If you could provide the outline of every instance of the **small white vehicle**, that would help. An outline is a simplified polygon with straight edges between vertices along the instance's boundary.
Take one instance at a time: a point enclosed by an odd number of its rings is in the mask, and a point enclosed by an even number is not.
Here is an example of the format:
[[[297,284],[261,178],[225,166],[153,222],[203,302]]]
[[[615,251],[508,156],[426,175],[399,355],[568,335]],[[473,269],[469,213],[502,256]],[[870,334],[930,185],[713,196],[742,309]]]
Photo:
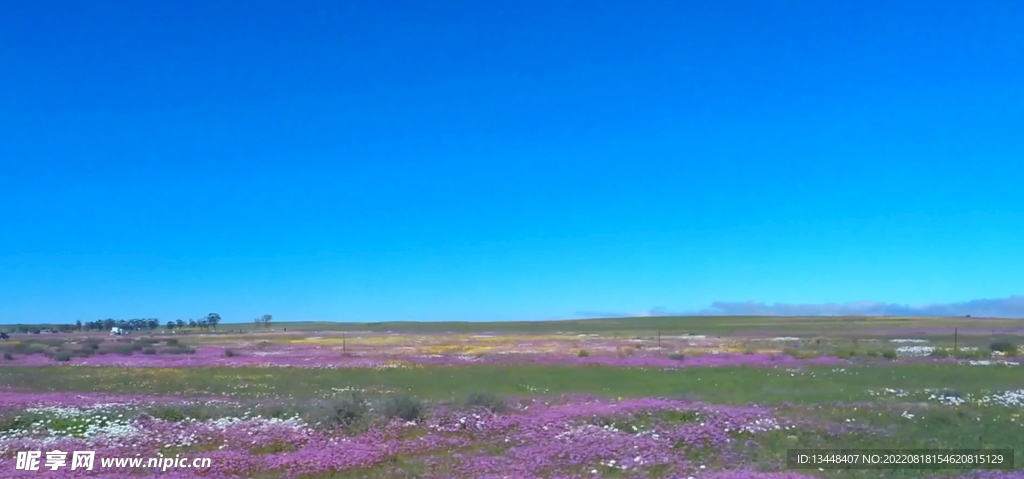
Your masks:
[[[113,327],[111,330],[111,335],[128,335],[129,331],[126,329],[117,327]]]

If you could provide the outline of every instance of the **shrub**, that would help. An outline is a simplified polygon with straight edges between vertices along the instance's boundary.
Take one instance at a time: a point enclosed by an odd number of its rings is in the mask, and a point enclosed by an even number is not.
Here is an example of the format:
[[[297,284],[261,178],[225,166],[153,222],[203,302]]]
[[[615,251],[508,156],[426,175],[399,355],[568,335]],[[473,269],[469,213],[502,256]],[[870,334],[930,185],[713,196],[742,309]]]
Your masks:
[[[41,353],[45,351],[45,347],[41,345],[32,343],[31,341],[24,341],[4,348],[12,352],[22,354],[32,354]]]
[[[668,359],[680,361],[684,360],[685,356],[684,354],[680,353],[674,353],[667,355]]]
[[[286,419],[294,416],[288,408],[281,404],[275,404],[260,405],[258,414],[259,416],[277,419]]]
[[[55,354],[54,354],[53,358],[55,361],[62,362],[69,362],[71,359],[71,354],[66,352],[60,352]]]
[[[849,359],[854,357],[858,355],[858,351],[851,349],[846,349],[842,350],[838,350],[835,352],[835,356],[842,359]]]
[[[743,350],[743,354],[747,355],[751,355],[756,353],[757,352],[753,349],[748,347]]]
[[[132,345],[119,344],[110,348],[110,351],[115,353],[129,356],[131,355],[136,351]]]
[[[157,354],[157,351],[155,349],[151,348],[146,348],[144,349],[143,349],[142,353],[146,355],[153,355]]]
[[[990,350],[994,352],[999,352],[1003,353],[1008,356],[1014,356],[1018,353],[1017,346],[1012,343],[1008,341],[995,341],[990,344]]]
[[[796,349],[787,349],[782,351],[783,354],[790,356],[796,359],[807,359],[814,358],[820,356],[820,352],[810,351],[803,351]]]
[[[300,415],[310,424],[319,428],[332,429],[337,428],[354,429],[369,425],[372,409],[370,402],[354,392],[347,396],[328,399],[298,406]],[[267,411],[271,413],[279,413],[283,416],[287,415],[287,410],[283,409],[279,411]]]
[[[948,349],[940,348],[936,348],[931,352],[930,356],[936,358],[946,358],[950,357],[951,353]]]
[[[230,349],[226,349],[224,352],[224,356],[227,357],[233,357],[237,356],[237,353]]]
[[[351,397],[336,399],[327,402],[321,410],[319,415],[313,419],[322,426],[333,427],[353,427],[363,422],[371,411],[368,402],[358,395],[353,394]]]
[[[991,357],[991,353],[989,351],[979,350],[956,350],[952,355],[958,359],[985,359]]]
[[[578,357],[587,357],[590,355],[588,351],[584,349],[581,349],[578,353]]]
[[[405,395],[390,398],[385,404],[383,411],[384,416],[389,419],[399,418],[406,421],[414,421],[422,417],[425,411],[422,403],[414,398]]]
[[[500,397],[496,395],[483,393],[473,393],[467,398],[466,403],[467,407],[484,408],[495,413],[499,413],[505,411],[506,407],[505,401]]]
[[[882,352],[882,357],[886,359],[893,360],[897,358],[897,354],[895,350],[889,349],[886,350]]]
[[[179,340],[177,339],[175,339],[171,338],[173,339],[168,339],[165,341],[166,345],[171,346],[175,346],[179,345]]]
[[[81,357],[89,357],[94,354],[95,350],[88,348],[82,348],[84,349],[75,350],[70,353],[74,356]]]
[[[180,408],[172,406],[167,406],[153,411],[152,416],[157,419],[168,421],[180,422],[186,420],[187,416]]]
[[[6,360],[12,360],[15,358],[9,353],[4,353],[2,357]]]
[[[990,350],[995,351],[1004,352],[1007,350],[1015,348],[1015,345],[1014,345],[1008,341],[993,341],[990,345]]]
[[[296,447],[295,443],[286,441],[274,441],[263,445],[253,446],[248,449],[249,454],[254,455],[276,454],[295,451]]]
[[[880,353],[877,351],[874,350],[867,352],[867,354],[869,357],[876,358],[880,356]]]
[[[163,405],[157,406],[153,409],[148,409],[152,417],[169,421],[178,421],[193,420],[202,421],[230,417],[239,417],[240,413],[238,405],[221,405],[214,403],[201,403],[199,404],[185,404]]]
[[[89,338],[81,341],[81,349],[85,349],[98,350],[99,346],[102,340],[97,339],[93,338]]]
[[[194,349],[184,346],[175,346],[177,347],[168,348],[163,351],[164,353],[169,354],[191,354],[196,353]]]

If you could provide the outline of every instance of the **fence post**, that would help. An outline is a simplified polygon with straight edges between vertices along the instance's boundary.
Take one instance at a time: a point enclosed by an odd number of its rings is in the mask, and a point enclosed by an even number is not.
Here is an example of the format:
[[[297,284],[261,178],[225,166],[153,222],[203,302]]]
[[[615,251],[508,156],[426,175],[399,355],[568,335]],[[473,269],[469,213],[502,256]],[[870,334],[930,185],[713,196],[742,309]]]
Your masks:
[[[954,330],[954,352],[958,351],[957,350],[958,331],[956,327]]]

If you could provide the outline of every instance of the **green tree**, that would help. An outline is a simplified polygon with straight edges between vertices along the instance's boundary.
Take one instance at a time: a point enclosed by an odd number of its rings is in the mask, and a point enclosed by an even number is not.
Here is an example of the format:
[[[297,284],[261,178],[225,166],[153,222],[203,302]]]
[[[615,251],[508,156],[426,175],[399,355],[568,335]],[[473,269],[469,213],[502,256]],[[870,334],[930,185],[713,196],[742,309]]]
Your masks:
[[[220,315],[216,313],[211,313],[206,316],[206,321],[212,329],[216,329],[216,326],[220,323],[221,319]]]

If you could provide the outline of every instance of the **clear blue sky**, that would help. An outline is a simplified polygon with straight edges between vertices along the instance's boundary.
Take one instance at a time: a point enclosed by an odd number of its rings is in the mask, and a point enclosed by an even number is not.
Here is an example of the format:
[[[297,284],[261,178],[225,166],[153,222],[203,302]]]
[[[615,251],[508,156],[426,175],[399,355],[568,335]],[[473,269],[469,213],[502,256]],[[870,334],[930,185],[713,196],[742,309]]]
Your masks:
[[[566,318],[584,312],[692,311],[718,301],[809,303],[867,300],[913,304],[1004,297],[1024,292],[1024,1],[827,2],[823,1],[566,1],[410,2],[40,1],[7,2],[0,17],[0,323],[136,317],[187,318],[218,311],[226,321],[244,321],[266,312],[281,320],[480,320]]]

